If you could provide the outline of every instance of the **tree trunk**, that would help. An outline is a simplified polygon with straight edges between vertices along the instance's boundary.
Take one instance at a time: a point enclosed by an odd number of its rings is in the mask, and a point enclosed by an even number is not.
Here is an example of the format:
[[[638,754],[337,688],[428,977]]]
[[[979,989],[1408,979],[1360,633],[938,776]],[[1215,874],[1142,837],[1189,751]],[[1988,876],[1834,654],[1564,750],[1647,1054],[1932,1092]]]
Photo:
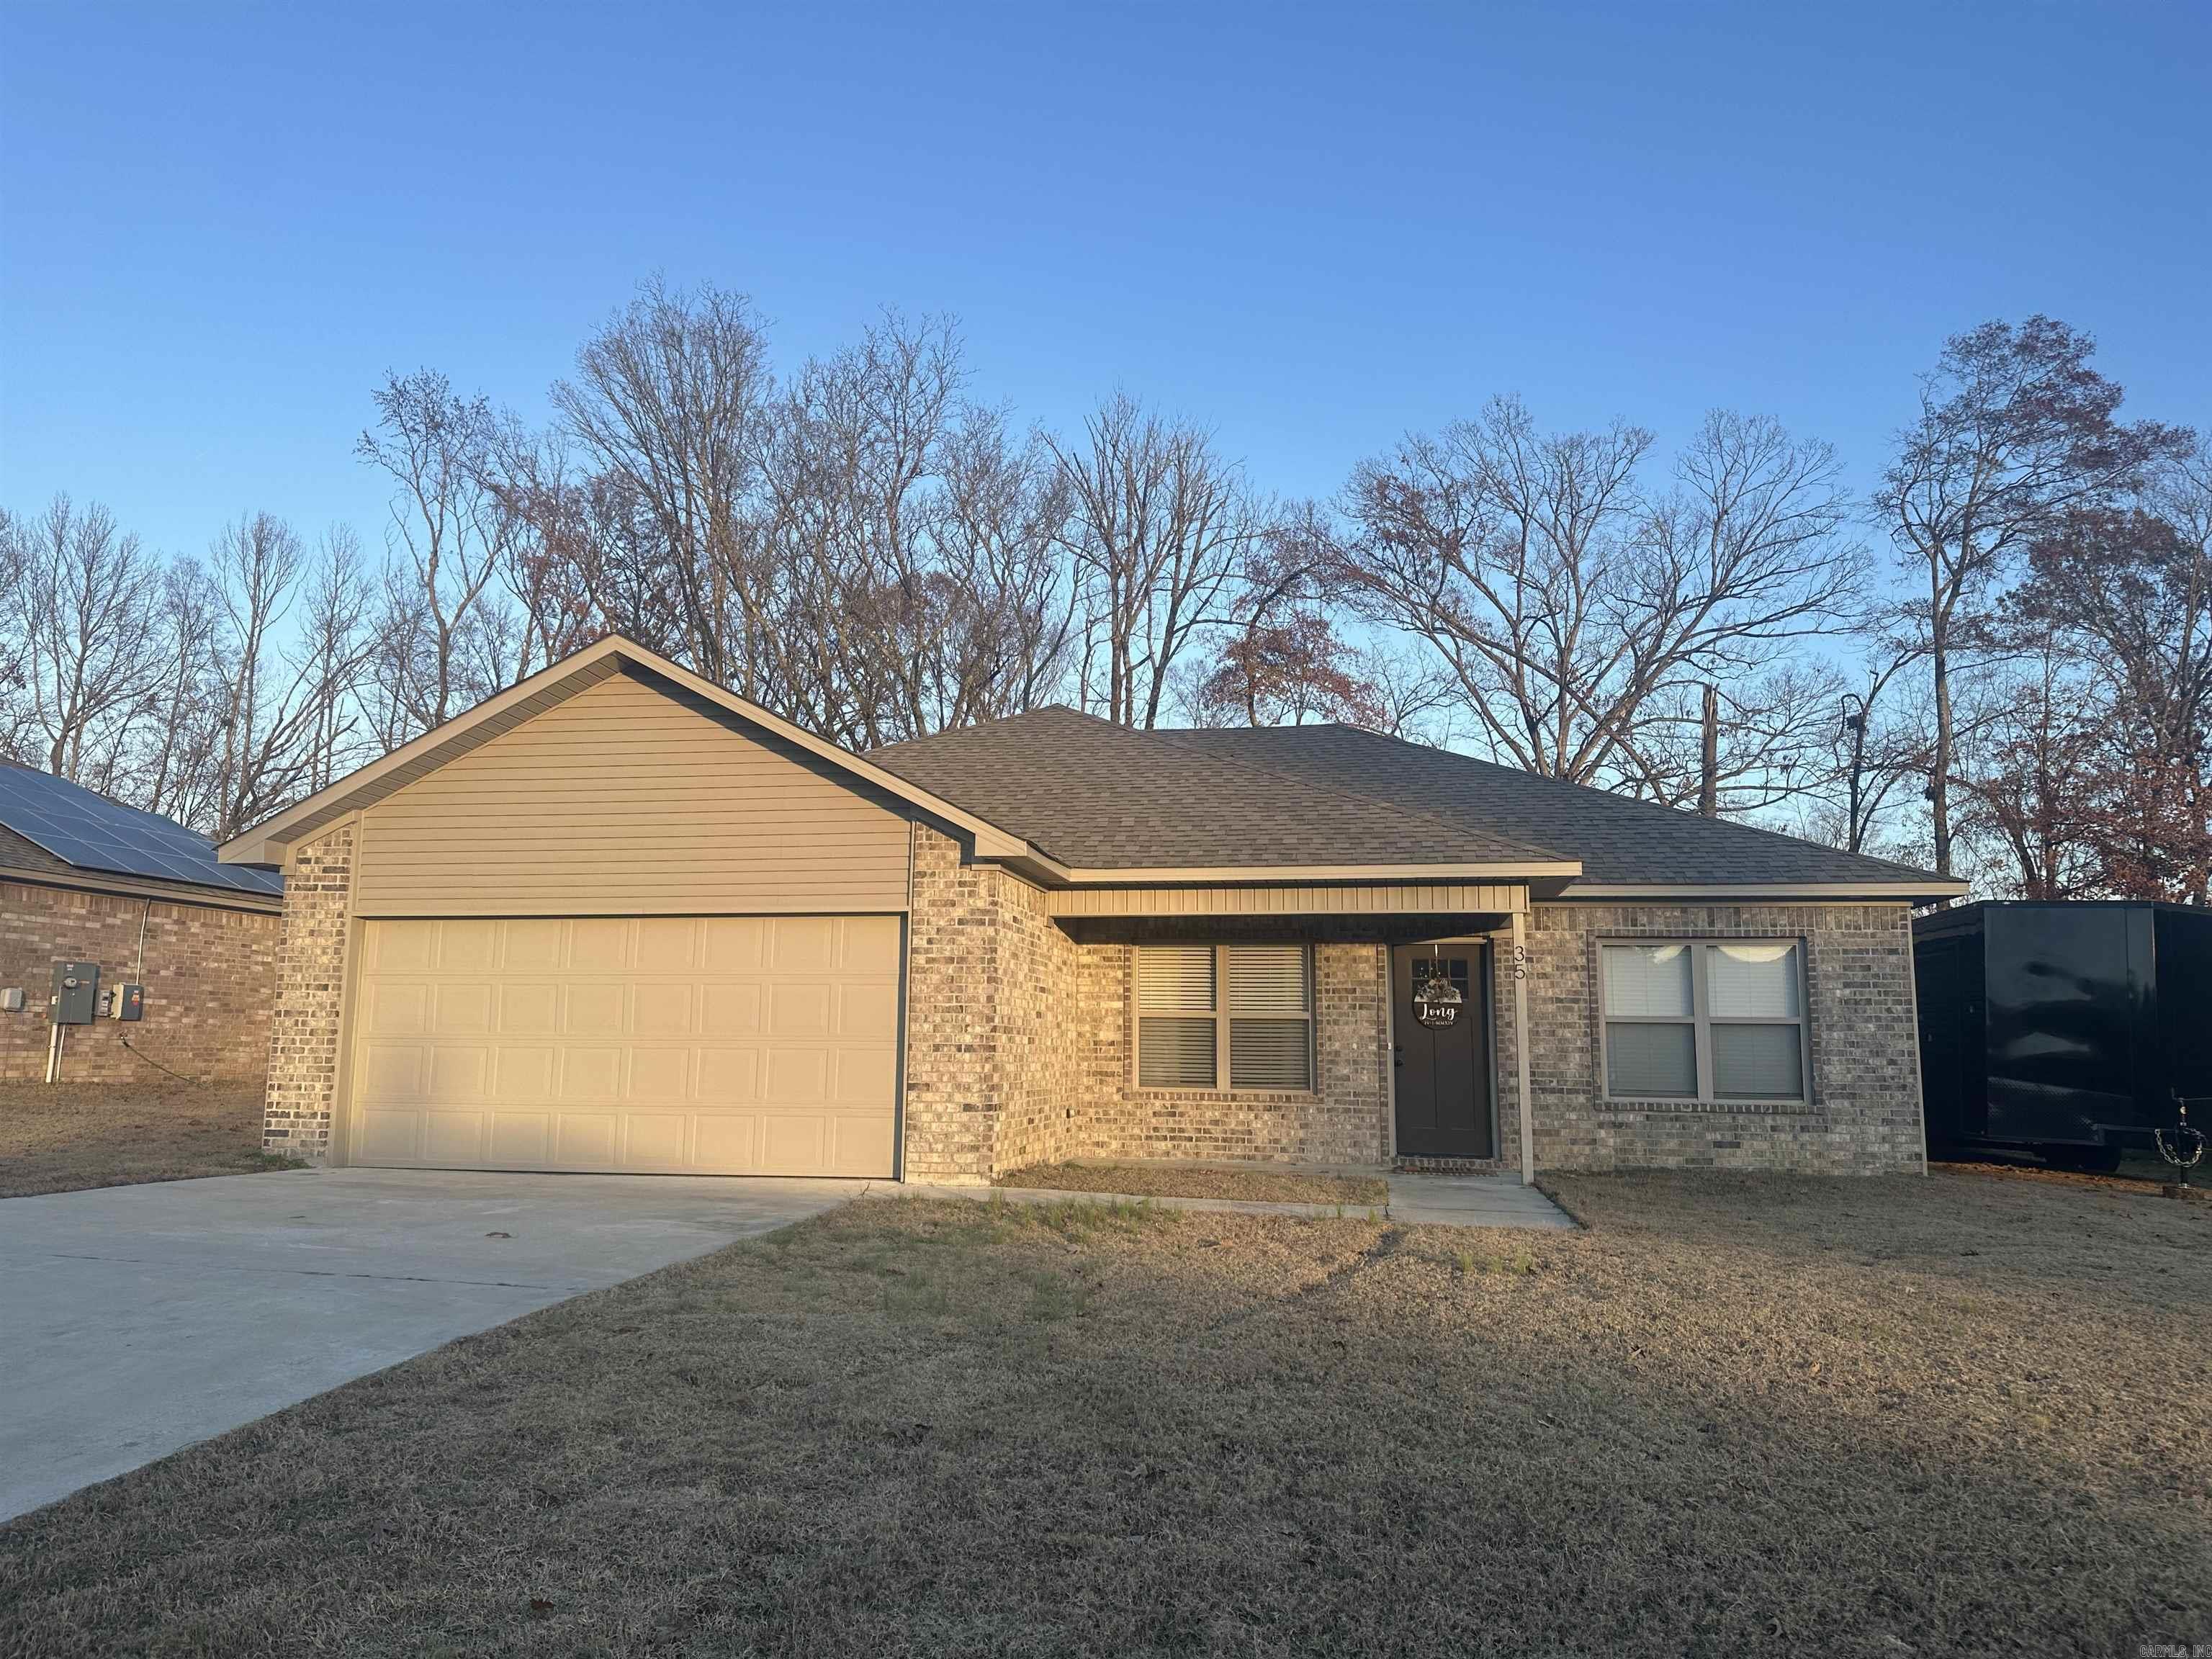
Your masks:
[[[1703,686],[1700,782],[1698,809],[1699,815],[1710,818],[1718,816],[1718,701],[1717,686],[1709,683]]]
[[[1948,672],[1948,650],[1940,640],[1932,648],[1936,733],[1929,771],[1929,793],[1936,874],[1952,876],[1952,839],[1948,808],[1948,779],[1952,763],[1953,732],[1952,708]]]

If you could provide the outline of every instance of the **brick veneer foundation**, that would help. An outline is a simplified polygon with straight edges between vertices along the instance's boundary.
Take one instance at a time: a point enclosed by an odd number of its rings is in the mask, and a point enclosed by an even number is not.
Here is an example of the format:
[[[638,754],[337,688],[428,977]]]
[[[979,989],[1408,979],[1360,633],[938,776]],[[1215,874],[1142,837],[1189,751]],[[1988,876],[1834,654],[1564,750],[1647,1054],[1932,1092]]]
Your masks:
[[[40,1081],[45,1079],[51,1030],[46,1013],[55,959],[97,962],[104,988],[136,981],[145,986],[143,1018],[134,1023],[104,1021],[69,1028],[61,1072],[64,1082],[140,1083],[164,1081],[156,1065],[197,1080],[259,1080],[265,1070],[280,922],[276,915],[0,880],[0,985],[23,988],[27,1007],[18,1013],[0,1013],[0,1079]]]
[[[269,1042],[269,1075],[264,1146],[320,1164],[330,1157],[340,1048],[339,1036],[349,937],[354,830],[349,823],[298,848],[288,865],[277,995]]]

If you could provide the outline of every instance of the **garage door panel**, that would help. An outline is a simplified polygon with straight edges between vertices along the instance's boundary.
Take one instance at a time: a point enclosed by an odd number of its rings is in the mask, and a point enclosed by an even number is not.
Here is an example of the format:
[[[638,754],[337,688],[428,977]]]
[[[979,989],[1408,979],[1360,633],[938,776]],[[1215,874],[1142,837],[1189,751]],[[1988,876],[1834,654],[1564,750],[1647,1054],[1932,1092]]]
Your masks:
[[[507,921],[501,932],[501,969],[508,973],[548,974],[559,972],[562,967],[568,923],[559,919],[518,919]]]
[[[434,965],[441,974],[484,973],[495,968],[498,959],[498,939],[502,923],[486,921],[449,921],[437,924],[437,939]]]
[[[750,1114],[702,1114],[696,1121],[694,1154],[698,1167],[755,1171],[761,1169],[757,1119]]]
[[[491,1114],[488,1162],[499,1166],[543,1166],[550,1163],[552,1115],[545,1112],[514,1112],[503,1110]]]
[[[488,1115],[481,1110],[458,1110],[434,1108],[425,1115],[425,1149],[428,1163],[466,1165],[483,1162],[486,1156],[485,1132]]]
[[[415,1104],[427,1098],[428,1048],[421,1044],[370,1040],[364,1043],[356,1065],[356,1097],[380,1103]]]
[[[690,983],[653,983],[639,984],[631,988],[632,1010],[629,1020],[629,1031],[640,1036],[675,1036],[693,1035],[696,1030],[696,988]]]
[[[692,1052],[688,1049],[635,1047],[629,1050],[629,1061],[626,1095],[632,1101],[679,1102],[690,1098]]]
[[[757,975],[766,965],[766,939],[769,926],[768,919],[755,917],[705,918],[702,924],[702,969],[712,975]]]
[[[895,1165],[900,927],[896,917],[775,917],[374,921],[366,924],[353,1042],[353,1159],[364,1164],[540,1169],[889,1176]]]
[[[637,926],[636,965],[641,971],[656,974],[690,972],[698,966],[701,924],[697,918],[667,918],[641,920]]]
[[[841,1105],[858,1106],[887,1097],[896,1085],[892,1055],[888,1052],[841,1048],[831,1054],[833,1077],[828,1094],[831,1101]]]
[[[838,920],[831,918],[775,918],[770,924],[768,969],[780,975],[828,972],[835,964]]]
[[[617,919],[583,919],[568,921],[569,937],[567,967],[573,971],[627,971],[630,966],[632,923]]]
[[[622,1086],[623,1051],[617,1048],[569,1048],[562,1051],[561,1074],[556,1097],[563,1103],[605,1104],[618,1098]]]
[[[898,1017],[898,1003],[895,983],[888,988],[890,994],[884,994],[886,987],[872,983],[866,985],[848,984],[838,986],[833,1028],[838,1036],[845,1038],[890,1038],[896,1034]]]
[[[433,990],[430,1032],[436,1036],[471,1036],[487,1033],[492,1029],[493,986],[488,981],[440,983]]]
[[[556,1036],[561,1031],[561,988],[556,983],[544,981],[520,981],[499,985],[495,1029],[501,1036]]]
[[[717,1102],[734,1105],[755,1103],[759,1098],[760,1053],[756,1048],[709,1047],[699,1051],[698,1098],[704,1102]]]
[[[502,1044],[493,1050],[493,1076],[490,1093],[495,1101],[536,1103],[550,1099],[555,1093],[558,1052],[550,1045],[526,1047]]]
[[[799,1047],[785,1044],[768,1048],[763,1054],[763,1097],[773,1105],[811,1105],[826,1103],[829,1097],[829,1053],[823,1048]]]
[[[358,1018],[364,1030],[372,1036],[414,1036],[428,1032],[430,987],[420,982],[400,981],[383,983],[371,982],[364,986]]]
[[[556,1121],[555,1164],[561,1168],[586,1170],[613,1170],[621,1168],[618,1153],[619,1117],[613,1112],[596,1114],[562,1112]]]
[[[827,983],[779,982],[769,988],[767,1030],[772,1036],[817,1036],[830,1034],[833,988]]]
[[[847,1114],[835,1120],[825,1172],[836,1176],[865,1176],[879,1169],[890,1167],[895,1153],[893,1121],[876,1115]]]
[[[633,1112],[624,1115],[623,1124],[626,1138],[623,1162],[628,1168],[682,1169],[688,1164],[689,1115]]]
[[[594,981],[574,982],[563,987],[565,1000],[562,1022],[563,1033],[571,1036],[617,1036],[625,1034],[629,1026],[629,988],[620,981]]]
[[[416,1162],[422,1140],[422,1112],[384,1108],[364,1108],[356,1115],[356,1133],[359,1161],[370,1164]]]
[[[757,1036],[763,1032],[763,1012],[765,988],[757,982],[709,982],[702,987],[700,1034],[708,1039]]]

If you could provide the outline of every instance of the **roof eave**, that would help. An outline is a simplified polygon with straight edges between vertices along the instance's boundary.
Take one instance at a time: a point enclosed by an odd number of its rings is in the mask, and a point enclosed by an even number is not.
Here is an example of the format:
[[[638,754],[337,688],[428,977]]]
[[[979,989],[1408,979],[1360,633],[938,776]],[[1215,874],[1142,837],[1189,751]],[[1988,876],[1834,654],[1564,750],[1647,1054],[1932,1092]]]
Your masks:
[[[1962,896],[1969,890],[1966,880],[1929,876],[1890,880],[1735,883],[1634,883],[1575,881],[1559,896],[1568,900],[1607,900],[1661,902],[1792,900],[1808,902],[1884,901],[1919,904]]]
[[[1482,860],[1440,863],[1339,863],[1332,864],[1104,866],[1066,865],[1032,848],[1027,857],[1016,862],[1020,872],[1048,886],[1126,886],[1154,884],[1273,885],[1314,883],[1506,881],[1565,884],[1581,874],[1578,860]]]
[[[67,872],[0,866],[0,880],[38,886],[190,904],[208,908],[273,915],[282,911],[282,895],[234,888],[167,881],[73,867]]]

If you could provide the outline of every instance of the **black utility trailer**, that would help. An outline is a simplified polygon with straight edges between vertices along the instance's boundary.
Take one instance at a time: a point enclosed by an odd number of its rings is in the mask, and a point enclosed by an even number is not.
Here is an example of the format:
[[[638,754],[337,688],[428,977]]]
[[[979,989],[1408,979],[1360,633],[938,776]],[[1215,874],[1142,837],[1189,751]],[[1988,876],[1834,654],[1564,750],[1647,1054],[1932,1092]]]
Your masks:
[[[2028,1152],[2070,1167],[2112,1169],[2128,1148],[2150,1149],[2153,1130],[2174,1127],[2177,1099],[2212,1097],[2212,912],[2175,905],[2130,902],[1982,902],[1916,918],[1914,937],[1926,1133],[1931,1152],[1974,1149]]]

